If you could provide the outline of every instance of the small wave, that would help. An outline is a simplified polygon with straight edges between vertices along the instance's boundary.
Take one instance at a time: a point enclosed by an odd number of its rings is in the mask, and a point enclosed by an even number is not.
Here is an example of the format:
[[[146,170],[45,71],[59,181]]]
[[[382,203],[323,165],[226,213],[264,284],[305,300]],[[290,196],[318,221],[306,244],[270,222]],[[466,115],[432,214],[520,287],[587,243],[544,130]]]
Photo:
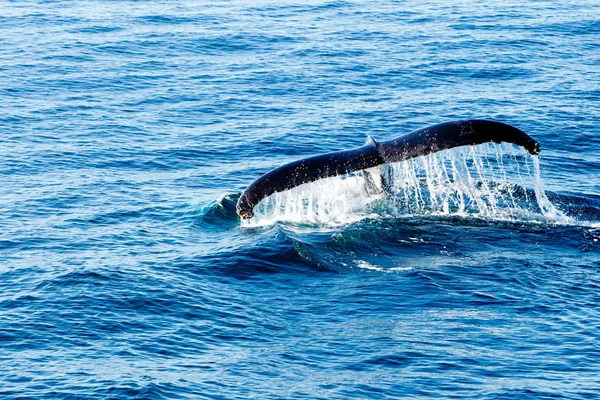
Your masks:
[[[366,219],[357,223],[322,231],[314,231],[309,227],[290,224],[280,224],[281,231],[295,243],[295,249],[302,258],[323,268],[340,273],[388,273],[411,274],[419,271],[443,269],[458,265],[476,268],[494,260],[501,264],[534,263],[538,265],[547,265],[555,262],[557,248],[569,255],[561,261],[570,264],[594,264],[596,259],[595,253],[600,245],[600,236],[597,229],[583,228],[579,226],[538,224],[527,222],[495,221],[453,216],[436,217],[419,216],[390,219]],[[523,253],[524,248],[531,249]]]
[[[224,194],[216,200],[211,202],[199,210],[199,223],[204,225],[217,226],[225,228],[232,228],[238,225],[239,218],[236,213],[236,205],[239,195]]]

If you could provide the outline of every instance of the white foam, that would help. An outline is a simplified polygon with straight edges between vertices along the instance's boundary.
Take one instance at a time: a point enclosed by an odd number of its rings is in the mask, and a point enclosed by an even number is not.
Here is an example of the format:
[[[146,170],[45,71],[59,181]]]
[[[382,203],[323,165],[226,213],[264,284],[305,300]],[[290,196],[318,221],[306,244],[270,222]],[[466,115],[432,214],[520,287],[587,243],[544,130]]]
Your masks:
[[[357,260],[355,263],[356,267],[367,270],[371,270],[381,272],[387,272],[385,273],[396,272],[409,271],[413,269],[413,267],[404,267],[402,266],[385,268],[363,260]]]
[[[333,225],[342,225],[361,220],[369,215],[369,204],[375,200],[383,197],[382,195],[376,196],[367,196],[364,190],[364,179],[362,173],[328,178],[302,185],[284,192],[276,193],[262,200],[254,209],[254,217],[242,223],[247,226],[259,226],[270,225],[278,221],[287,221],[299,223],[311,223]]]

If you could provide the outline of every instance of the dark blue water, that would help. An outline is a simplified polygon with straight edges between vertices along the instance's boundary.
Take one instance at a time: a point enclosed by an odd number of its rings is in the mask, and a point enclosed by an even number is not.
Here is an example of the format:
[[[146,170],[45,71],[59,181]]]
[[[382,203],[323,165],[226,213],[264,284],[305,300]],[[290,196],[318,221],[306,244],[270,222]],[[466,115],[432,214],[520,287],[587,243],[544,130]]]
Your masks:
[[[502,399],[591,398],[600,396],[600,6],[595,0],[471,2],[296,2],[90,1],[6,1],[0,5],[0,392],[1,398],[325,398],[479,398]],[[541,142],[541,174],[548,198],[564,217],[552,217],[530,208],[531,213],[397,213],[398,204],[380,204],[365,214],[346,212],[334,223],[281,219],[257,226],[243,226],[234,211],[235,201],[246,186],[268,170],[301,157],[363,145],[367,134],[384,141],[430,124],[464,118],[491,118],[515,125]],[[519,192],[531,202],[533,186]]]

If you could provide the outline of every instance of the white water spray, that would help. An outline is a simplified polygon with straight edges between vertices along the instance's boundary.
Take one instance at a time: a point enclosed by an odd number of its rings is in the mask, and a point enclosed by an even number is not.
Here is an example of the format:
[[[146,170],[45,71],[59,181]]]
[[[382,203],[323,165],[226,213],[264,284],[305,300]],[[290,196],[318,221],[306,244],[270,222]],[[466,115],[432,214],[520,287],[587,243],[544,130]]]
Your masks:
[[[253,218],[242,223],[246,226],[268,225],[278,221],[286,221],[334,225],[350,223],[368,217],[395,217],[427,215],[453,215],[498,220],[531,221],[562,223],[573,222],[550,202],[543,189],[538,156],[530,156],[523,148],[508,144],[487,143],[483,145],[460,147],[380,167],[383,175],[387,177],[388,189],[385,193],[382,186],[377,194],[365,189],[365,178],[362,172],[329,178],[299,186],[290,190],[272,195],[264,199],[254,208],[255,214]],[[375,181],[380,182],[379,166],[370,171]]]

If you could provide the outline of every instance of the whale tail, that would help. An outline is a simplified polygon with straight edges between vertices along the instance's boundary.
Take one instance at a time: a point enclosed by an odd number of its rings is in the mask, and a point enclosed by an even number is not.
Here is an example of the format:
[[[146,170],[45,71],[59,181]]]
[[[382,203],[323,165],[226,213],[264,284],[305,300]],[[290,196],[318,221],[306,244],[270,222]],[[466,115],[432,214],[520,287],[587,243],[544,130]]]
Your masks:
[[[378,143],[369,136],[365,145],[356,149],[329,153],[310,157],[286,164],[267,173],[252,183],[241,195],[236,206],[237,213],[244,219],[252,218],[254,207],[264,198],[272,194],[293,188],[302,184],[330,177],[361,171],[365,181],[364,186],[367,194],[390,193],[393,185],[393,175],[389,164],[461,146],[475,145],[491,142],[499,143],[503,142],[510,143],[523,147],[532,155],[536,155],[540,152],[539,143],[518,128],[499,122],[484,120],[463,120],[438,124],[414,131],[398,138]],[[374,167],[383,166],[377,171]]]

